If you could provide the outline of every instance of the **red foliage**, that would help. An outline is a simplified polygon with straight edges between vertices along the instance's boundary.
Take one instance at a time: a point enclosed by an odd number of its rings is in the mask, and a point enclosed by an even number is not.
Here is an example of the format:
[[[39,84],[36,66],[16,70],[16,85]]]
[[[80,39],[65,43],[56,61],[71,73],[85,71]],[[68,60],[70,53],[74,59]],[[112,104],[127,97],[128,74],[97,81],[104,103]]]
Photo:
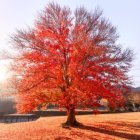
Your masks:
[[[106,98],[110,103],[110,105],[115,106],[123,102],[122,93],[129,83],[129,79],[126,73],[130,67],[130,63],[132,59],[130,50],[128,49],[124,51],[116,43],[118,36],[116,32],[116,28],[112,26],[109,22],[102,17],[102,12],[96,9],[94,13],[89,13],[83,8],[76,9],[74,16],[71,13],[70,9],[65,7],[63,8],[56,4],[50,3],[44,10],[36,21],[34,27],[26,31],[24,30],[19,30],[13,38],[14,45],[18,50],[20,55],[16,59],[13,65],[13,69],[21,76],[18,80],[17,89],[18,87],[18,108],[19,112],[29,112],[34,109],[40,104],[45,105],[51,102],[59,106],[68,110],[72,108],[74,109],[79,106],[85,107],[88,106],[97,106],[99,98]]]

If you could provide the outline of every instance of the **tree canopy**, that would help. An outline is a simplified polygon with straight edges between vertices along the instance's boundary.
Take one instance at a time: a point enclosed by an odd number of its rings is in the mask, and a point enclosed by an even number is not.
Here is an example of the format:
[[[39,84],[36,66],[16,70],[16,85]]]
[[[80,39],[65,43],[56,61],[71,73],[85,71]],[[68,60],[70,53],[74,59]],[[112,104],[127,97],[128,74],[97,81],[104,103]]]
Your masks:
[[[130,81],[127,73],[131,65],[132,57],[132,51],[128,49],[124,50],[116,42],[119,36],[118,35],[115,27],[106,19],[102,15],[102,11],[99,9],[95,9],[94,12],[89,12],[84,8],[77,8],[73,14],[69,7],[61,7],[57,4],[50,2],[39,15],[34,24],[34,26],[25,30],[18,30],[12,38],[14,48],[18,49],[18,57],[14,60],[13,69],[20,77],[17,84],[18,94],[18,103],[17,107],[19,112],[29,112],[35,109],[40,104],[45,105],[52,103],[56,104],[60,107],[66,108],[71,117],[75,115],[74,110],[79,106],[83,107],[90,106],[98,107],[98,100],[103,97],[109,101],[110,105],[114,107],[123,103],[122,90],[126,89],[127,85],[129,85]],[[72,122],[77,120],[68,118]]]

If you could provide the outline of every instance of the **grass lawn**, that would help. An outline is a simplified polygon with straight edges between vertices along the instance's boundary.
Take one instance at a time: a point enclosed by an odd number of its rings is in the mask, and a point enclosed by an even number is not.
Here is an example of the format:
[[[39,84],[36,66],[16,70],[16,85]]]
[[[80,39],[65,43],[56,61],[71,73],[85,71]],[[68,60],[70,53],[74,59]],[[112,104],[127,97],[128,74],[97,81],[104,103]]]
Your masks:
[[[52,117],[42,117],[37,120],[32,122],[28,122],[14,123],[8,124],[0,123],[0,140],[120,140],[118,139],[126,140],[124,139],[133,140],[140,140],[140,112],[137,112],[133,113],[108,114],[90,115],[85,115],[77,116],[77,120],[82,123],[84,125],[78,128],[63,128],[61,127],[61,123],[65,122],[66,118],[65,116],[57,117],[58,116]]]

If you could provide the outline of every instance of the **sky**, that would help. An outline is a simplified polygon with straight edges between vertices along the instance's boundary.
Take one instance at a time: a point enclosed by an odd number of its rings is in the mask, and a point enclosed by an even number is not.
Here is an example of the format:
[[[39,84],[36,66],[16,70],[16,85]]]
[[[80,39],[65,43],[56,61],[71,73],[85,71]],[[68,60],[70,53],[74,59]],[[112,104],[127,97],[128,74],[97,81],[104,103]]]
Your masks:
[[[52,2],[56,2],[58,3],[62,6],[66,6],[70,7],[73,12],[76,7],[84,6],[87,10],[92,11],[97,7],[99,7],[103,10],[104,14],[103,14],[113,25],[117,27],[117,30],[120,36],[118,43],[121,44],[124,49],[129,47],[129,48],[133,50],[135,55],[135,58],[133,62],[133,66],[130,71],[129,74],[133,79],[133,86],[140,86],[140,42],[139,44],[140,36],[140,0],[107,0],[68,0],[55,0]],[[10,45],[9,40],[10,40],[10,36],[17,30],[15,29],[23,29],[27,27],[28,26],[32,26],[38,14],[51,0],[0,0],[0,50],[8,49]],[[0,61],[0,78],[4,75],[4,67],[5,61],[1,60]]]

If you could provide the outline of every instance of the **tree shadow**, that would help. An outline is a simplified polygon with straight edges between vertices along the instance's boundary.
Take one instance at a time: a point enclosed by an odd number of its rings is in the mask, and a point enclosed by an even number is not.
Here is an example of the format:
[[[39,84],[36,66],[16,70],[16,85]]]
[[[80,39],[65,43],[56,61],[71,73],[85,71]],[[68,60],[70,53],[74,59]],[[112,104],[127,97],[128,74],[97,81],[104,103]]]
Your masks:
[[[99,126],[94,125],[96,126],[86,125],[84,125],[80,127],[79,128],[79,129],[83,129],[84,130],[96,132],[109,135],[112,136],[116,137],[115,136],[122,138],[124,138],[130,140],[140,140],[140,134],[133,134],[122,132],[117,131],[113,130],[107,125],[106,126],[101,124],[97,125]],[[115,121],[114,123],[116,123]],[[117,128],[116,130],[118,130]]]
[[[60,137],[55,138],[55,140],[72,140],[72,139],[68,137],[64,137],[60,136]]]
[[[140,122],[135,123],[137,122],[135,122],[131,123],[133,122],[129,122],[117,121],[119,122],[115,122],[115,125],[122,127],[129,127],[130,129],[130,127],[134,129],[139,129],[140,131]],[[105,122],[111,125],[114,125],[114,122]]]

